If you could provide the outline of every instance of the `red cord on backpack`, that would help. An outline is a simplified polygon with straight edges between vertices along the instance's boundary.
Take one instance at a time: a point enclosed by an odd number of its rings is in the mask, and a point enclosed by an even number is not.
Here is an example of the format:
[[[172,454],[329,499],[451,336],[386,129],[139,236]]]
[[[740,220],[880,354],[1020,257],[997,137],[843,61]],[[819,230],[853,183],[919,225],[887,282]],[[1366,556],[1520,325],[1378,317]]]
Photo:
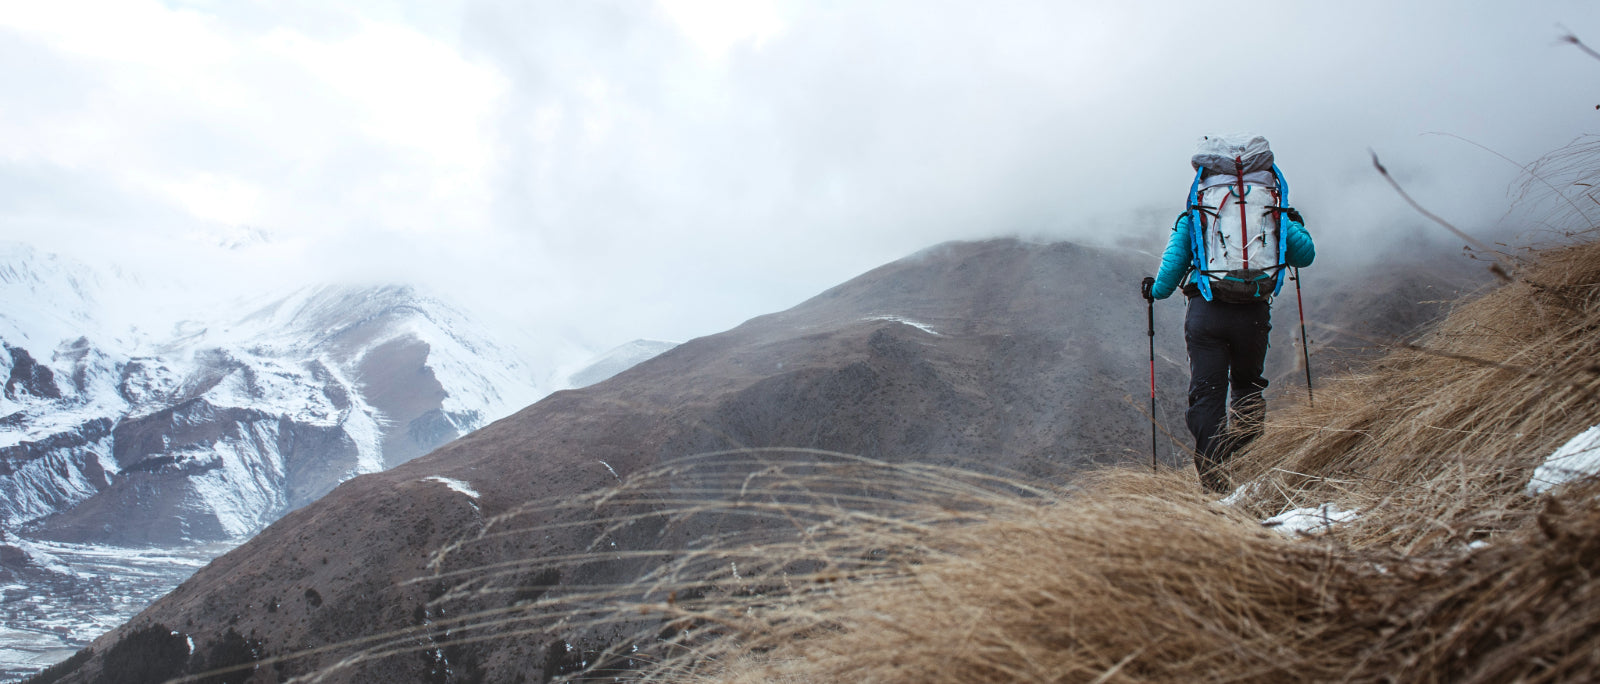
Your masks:
[[[1237,190],[1237,204],[1239,211],[1241,224],[1242,268],[1249,269],[1249,256],[1248,249],[1250,240],[1248,230],[1248,225],[1246,209],[1246,193],[1242,157],[1235,156],[1235,166]]]

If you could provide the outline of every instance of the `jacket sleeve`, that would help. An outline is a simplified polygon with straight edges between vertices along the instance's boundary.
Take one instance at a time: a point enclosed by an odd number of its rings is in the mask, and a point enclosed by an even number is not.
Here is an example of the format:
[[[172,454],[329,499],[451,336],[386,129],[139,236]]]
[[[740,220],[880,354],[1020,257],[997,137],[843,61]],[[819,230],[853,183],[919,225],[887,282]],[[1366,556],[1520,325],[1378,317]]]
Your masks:
[[[1286,238],[1287,246],[1284,262],[1290,266],[1297,268],[1303,268],[1311,265],[1316,255],[1313,241],[1309,233],[1301,222],[1290,220],[1286,222]]]
[[[1171,295],[1192,268],[1193,252],[1190,244],[1191,234],[1190,228],[1191,220],[1189,214],[1185,213],[1175,223],[1167,246],[1162,257],[1162,262],[1152,289],[1152,295],[1157,299],[1165,299]]]

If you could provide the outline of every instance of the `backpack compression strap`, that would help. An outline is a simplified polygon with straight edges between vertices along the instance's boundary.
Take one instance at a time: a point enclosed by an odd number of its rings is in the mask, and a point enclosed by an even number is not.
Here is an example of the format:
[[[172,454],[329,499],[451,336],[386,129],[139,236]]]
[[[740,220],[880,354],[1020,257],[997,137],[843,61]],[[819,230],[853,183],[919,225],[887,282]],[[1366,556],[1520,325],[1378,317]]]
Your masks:
[[[1235,156],[1236,169],[1239,169],[1239,174],[1236,178],[1236,203],[1239,213],[1239,220],[1241,232],[1240,239],[1240,245],[1242,252],[1242,267],[1249,270],[1249,246],[1250,242],[1247,211],[1247,192],[1244,177],[1242,157]]]

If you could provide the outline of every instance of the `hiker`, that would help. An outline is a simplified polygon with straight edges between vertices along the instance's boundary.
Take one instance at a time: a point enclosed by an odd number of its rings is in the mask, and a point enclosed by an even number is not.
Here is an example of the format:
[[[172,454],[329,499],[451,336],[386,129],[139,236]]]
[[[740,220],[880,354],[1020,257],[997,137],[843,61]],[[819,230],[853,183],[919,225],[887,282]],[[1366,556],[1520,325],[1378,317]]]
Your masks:
[[[1202,139],[1191,162],[1196,171],[1186,211],[1177,218],[1157,275],[1143,279],[1143,296],[1150,301],[1168,298],[1180,285],[1188,300],[1184,329],[1191,374],[1186,422],[1195,439],[1195,464],[1201,484],[1212,492],[1225,493],[1232,489],[1223,469],[1234,453],[1261,433],[1265,412],[1263,368],[1270,328],[1270,302],[1281,289],[1287,268],[1309,267],[1315,256],[1314,244],[1298,212],[1289,207],[1286,184],[1266,140],[1259,136],[1213,136]]]

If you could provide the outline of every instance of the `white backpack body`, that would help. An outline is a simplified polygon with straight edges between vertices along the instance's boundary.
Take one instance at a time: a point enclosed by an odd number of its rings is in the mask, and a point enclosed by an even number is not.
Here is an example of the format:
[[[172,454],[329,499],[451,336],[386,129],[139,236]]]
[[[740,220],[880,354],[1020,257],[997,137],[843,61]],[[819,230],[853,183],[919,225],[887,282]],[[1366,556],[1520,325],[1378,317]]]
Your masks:
[[[1283,212],[1287,206],[1287,186],[1263,137],[1236,136],[1231,138],[1206,138],[1192,162],[1198,172],[1190,194],[1189,210],[1196,273],[1193,280],[1206,300],[1238,303],[1267,301],[1281,289],[1286,235],[1282,229]]]

